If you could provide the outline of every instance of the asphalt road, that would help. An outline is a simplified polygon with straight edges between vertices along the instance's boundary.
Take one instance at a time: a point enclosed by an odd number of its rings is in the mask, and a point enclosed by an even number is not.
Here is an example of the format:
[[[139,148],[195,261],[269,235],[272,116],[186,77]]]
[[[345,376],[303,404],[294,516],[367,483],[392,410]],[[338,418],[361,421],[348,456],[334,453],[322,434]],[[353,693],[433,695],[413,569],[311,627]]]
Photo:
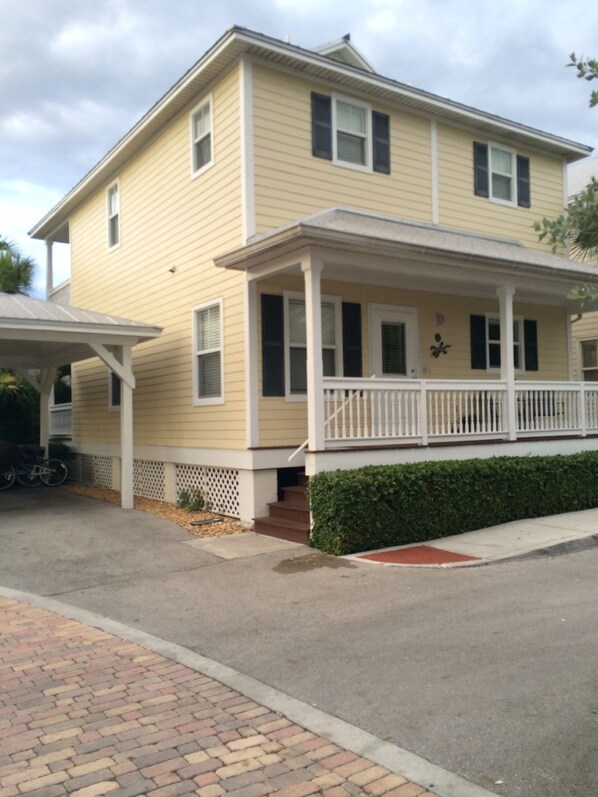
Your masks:
[[[598,548],[477,567],[445,570],[395,568],[335,559],[300,547],[227,561],[187,544],[189,537],[183,530],[152,517],[59,491],[13,490],[0,494],[0,585],[61,599],[65,603],[97,612],[187,647],[237,669],[411,751],[490,790],[508,797],[598,797]]]

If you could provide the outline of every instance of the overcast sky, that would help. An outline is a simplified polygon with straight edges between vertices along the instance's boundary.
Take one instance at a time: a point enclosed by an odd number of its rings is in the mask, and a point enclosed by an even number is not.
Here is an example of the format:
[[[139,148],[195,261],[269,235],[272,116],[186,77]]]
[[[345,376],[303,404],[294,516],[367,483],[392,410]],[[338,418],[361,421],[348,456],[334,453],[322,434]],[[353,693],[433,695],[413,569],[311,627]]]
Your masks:
[[[598,3],[585,0],[339,0],[0,0],[0,235],[13,241],[40,264],[35,295],[43,294],[45,245],[28,239],[27,232],[95,164],[140,117],[231,25],[237,24],[309,48],[350,33],[353,42],[381,74],[452,99],[598,148],[598,109],[588,109],[589,90],[598,86],[576,79],[574,70],[565,68],[570,52],[598,58]]]

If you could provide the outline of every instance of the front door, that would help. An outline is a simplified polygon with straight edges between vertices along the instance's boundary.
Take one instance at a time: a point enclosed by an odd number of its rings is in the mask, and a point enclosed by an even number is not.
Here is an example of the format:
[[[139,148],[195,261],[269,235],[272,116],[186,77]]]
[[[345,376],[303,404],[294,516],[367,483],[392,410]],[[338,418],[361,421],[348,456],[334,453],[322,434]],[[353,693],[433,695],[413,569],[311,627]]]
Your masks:
[[[381,305],[370,305],[371,325],[371,375],[380,378],[417,378],[417,315],[415,309]]]

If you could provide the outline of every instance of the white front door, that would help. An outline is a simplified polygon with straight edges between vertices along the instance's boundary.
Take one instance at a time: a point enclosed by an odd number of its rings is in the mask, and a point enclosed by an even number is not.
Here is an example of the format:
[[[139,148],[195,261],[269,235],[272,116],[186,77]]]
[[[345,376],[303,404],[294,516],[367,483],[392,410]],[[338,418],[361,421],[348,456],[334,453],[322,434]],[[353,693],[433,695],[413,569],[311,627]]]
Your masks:
[[[380,378],[416,378],[418,374],[417,354],[418,346],[417,313],[415,309],[382,305],[370,305],[371,375]]]

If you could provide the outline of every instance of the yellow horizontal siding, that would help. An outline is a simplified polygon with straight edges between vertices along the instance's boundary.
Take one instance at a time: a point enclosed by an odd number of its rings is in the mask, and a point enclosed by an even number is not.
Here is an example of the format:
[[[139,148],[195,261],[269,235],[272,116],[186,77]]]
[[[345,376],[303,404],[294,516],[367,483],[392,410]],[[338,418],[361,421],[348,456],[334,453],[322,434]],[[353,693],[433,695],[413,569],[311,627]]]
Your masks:
[[[462,129],[439,124],[437,128],[438,148],[438,191],[439,221],[441,225],[504,237],[522,242],[525,246],[547,252],[547,245],[538,241],[538,235],[533,229],[533,223],[545,217],[555,218],[563,211],[563,168],[561,160],[536,151],[517,149],[518,154],[528,157],[530,162],[531,208],[505,206],[474,194],[473,140],[488,143],[486,138]],[[493,139],[491,143],[501,144],[513,148],[509,142]]]
[[[365,173],[333,165],[331,161],[313,157],[311,150],[311,92],[331,93],[329,89],[286,72],[278,71],[256,64],[253,70],[255,181],[256,224],[258,232],[289,222],[315,211],[340,205],[431,222],[432,205],[431,194],[430,126],[429,120],[388,108],[374,100],[372,108],[391,115],[391,174]]]
[[[201,96],[118,174],[120,193],[120,246],[108,252],[106,240],[106,190],[98,191],[70,220],[73,304],[162,326],[164,331],[159,339],[134,348],[133,365],[137,383],[133,401],[136,444],[226,448],[245,447],[244,315],[243,280],[241,274],[214,269],[212,258],[239,245],[242,241],[239,78],[237,67],[212,88],[214,165],[192,180],[189,112],[202,100]],[[224,340],[224,405],[193,406],[192,307],[223,298]],[[119,438],[119,411],[108,410],[108,373],[98,359],[74,367],[75,439],[87,442],[117,442]]]

